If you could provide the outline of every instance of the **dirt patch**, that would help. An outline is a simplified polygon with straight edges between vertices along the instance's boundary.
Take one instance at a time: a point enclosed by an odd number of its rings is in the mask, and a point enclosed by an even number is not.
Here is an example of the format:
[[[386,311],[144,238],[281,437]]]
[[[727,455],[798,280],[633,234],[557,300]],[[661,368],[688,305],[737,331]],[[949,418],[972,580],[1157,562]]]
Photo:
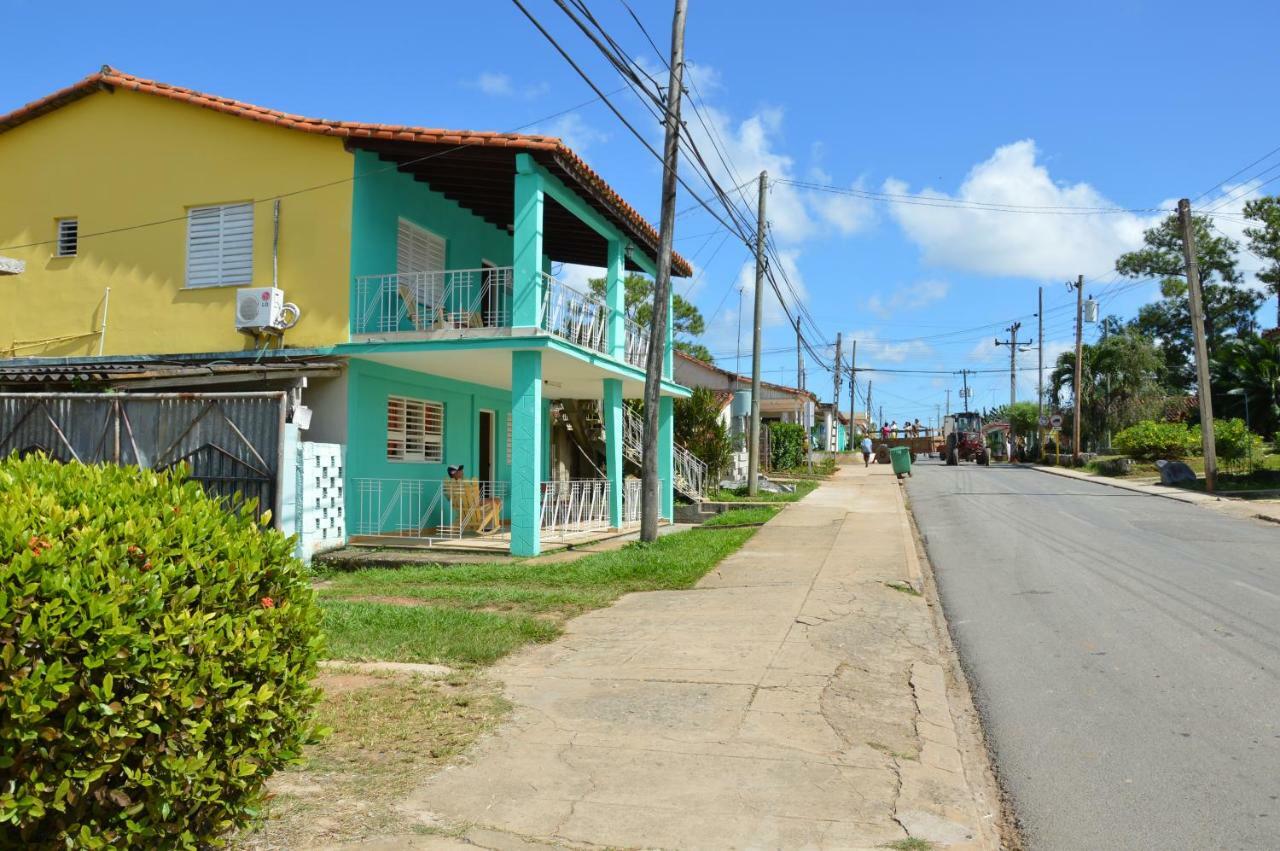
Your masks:
[[[307,764],[275,776],[267,786],[272,796],[260,826],[231,838],[231,847],[241,849],[312,848],[414,830],[395,808],[407,784],[416,784],[451,762],[482,734],[493,728],[509,708],[496,683],[474,674],[454,672],[444,679],[387,671],[366,672],[340,669],[322,672],[317,680],[325,694],[318,711],[318,723],[334,731],[320,744],[306,750]]]
[[[331,598],[345,602],[363,602],[405,606],[418,606],[431,605],[432,601],[418,598],[401,596],[367,595],[351,595]]]

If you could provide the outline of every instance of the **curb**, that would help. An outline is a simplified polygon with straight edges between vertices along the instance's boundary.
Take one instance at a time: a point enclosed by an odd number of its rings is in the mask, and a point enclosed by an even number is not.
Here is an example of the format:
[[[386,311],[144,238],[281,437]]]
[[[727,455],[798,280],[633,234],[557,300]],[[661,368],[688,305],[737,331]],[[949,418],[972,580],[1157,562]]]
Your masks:
[[[1197,505],[1209,502],[1223,502],[1223,497],[1203,495],[1204,499],[1197,499],[1193,496],[1175,493],[1147,490],[1150,486],[1134,485],[1116,481],[1103,477],[1099,477],[1086,474],[1076,474],[1070,471],[1032,464],[1022,465],[1039,472],[1081,481],[1085,481],[1150,496],[1164,498],[1192,505]]]

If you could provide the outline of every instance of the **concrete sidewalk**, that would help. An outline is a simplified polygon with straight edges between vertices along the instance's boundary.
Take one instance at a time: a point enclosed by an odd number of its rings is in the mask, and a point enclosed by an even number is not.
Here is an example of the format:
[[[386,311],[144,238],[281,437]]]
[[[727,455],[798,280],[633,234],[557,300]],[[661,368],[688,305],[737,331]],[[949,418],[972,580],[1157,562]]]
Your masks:
[[[998,848],[995,794],[966,695],[958,687],[927,597],[913,592],[922,582],[901,489],[887,468],[846,468],[799,503],[792,504],[691,591],[637,593],[573,621],[560,641],[523,652],[494,670],[516,707],[510,720],[469,754],[464,763],[408,788],[403,811],[433,834],[387,837],[370,842],[375,847],[453,848],[458,843],[494,848],[590,845],[681,848],[876,848],[914,836],[950,848]]]
[[[1127,481],[1119,478],[1096,475],[1079,470],[1035,464],[1021,464],[1044,473],[1088,481],[1112,487],[1161,497],[1216,510],[1240,518],[1262,520],[1273,523],[1280,523],[1280,500],[1271,499],[1251,500],[1232,495],[1230,490],[1218,495],[1155,483]]]

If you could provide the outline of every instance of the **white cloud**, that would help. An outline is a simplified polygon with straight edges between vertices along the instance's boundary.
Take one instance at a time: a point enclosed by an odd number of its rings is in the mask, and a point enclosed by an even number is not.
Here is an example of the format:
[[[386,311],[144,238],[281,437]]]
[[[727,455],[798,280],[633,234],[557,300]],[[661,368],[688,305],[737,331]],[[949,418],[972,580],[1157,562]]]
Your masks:
[[[950,289],[950,284],[943,280],[932,279],[898,287],[887,299],[876,292],[868,297],[863,305],[866,310],[882,318],[889,318],[904,311],[927,307],[935,304],[946,297]]]
[[[883,186],[886,193],[911,195],[919,204],[891,203],[891,215],[923,252],[926,263],[988,275],[1059,279],[1083,272],[1092,274],[1111,269],[1117,256],[1141,245],[1142,231],[1160,220],[1164,214],[1108,213],[1059,215],[926,205],[930,199],[937,199],[1039,207],[1094,207],[1115,209],[1116,205],[1087,183],[1065,184],[1053,181],[1047,168],[1037,161],[1037,147],[1029,138],[998,148],[990,158],[972,168],[954,195],[928,188],[913,193],[901,180],[888,179]]]
[[[594,144],[608,141],[609,134],[587,123],[576,113],[566,113],[548,124],[531,129],[530,133],[557,137],[581,156]]]
[[[989,363],[993,361],[997,352],[997,348],[991,340],[984,339],[974,344],[967,357],[967,361],[973,363]]]
[[[859,364],[894,363],[901,363],[911,360],[922,360],[933,355],[933,349],[927,344],[919,340],[896,342],[879,339],[876,331],[866,330],[853,330],[845,334],[846,339],[857,340],[857,355]]]
[[[549,85],[545,82],[530,83],[522,86],[517,86],[508,74],[496,72],[482,72],[476,78],[462,82],[466,88],[475,89],[486,95],[494,97],[509,97],[518,96],[528,99],[539,97],[549,91]]]
[[[830,226],[842,236],[849,236],[867,229],[875,220],[875,213],[873,203],[865,198],[842,194],[814,191],[809,196],[809,202],[821,220]],[[850,188],[863,189],[863,182],[860,177]],[[820,181],[829,184],[830,178]]]
[[[469,86],[477,89],[486,95],[495,96],[512,96],[515,92],[515,88],[510,77],[506,74],[491,72],[483,72],[470,82]]]
[[[1238,243],[1241,248],[1237,256],[1239,271],[1243,274],[1246,285],[1269,292],[1270,288],[1258,281],[1255,276],[1263,267],[1264,261],[1248,250],[1248,240],[1244,233],[1245,227],[1258,225],[1243,219],[1243,208],[1246,202],[1261,197],[1265,194],[1261,189],[1263,181],[1254,179],[1241,184],[1221,186],[1216,197],[1208,198],[1193,206],[1193,212],[1212,210],[1216,215],[1211,216],[1215,229]],[[1167,201],[1168,206],[1176,205],[1176,201]]]

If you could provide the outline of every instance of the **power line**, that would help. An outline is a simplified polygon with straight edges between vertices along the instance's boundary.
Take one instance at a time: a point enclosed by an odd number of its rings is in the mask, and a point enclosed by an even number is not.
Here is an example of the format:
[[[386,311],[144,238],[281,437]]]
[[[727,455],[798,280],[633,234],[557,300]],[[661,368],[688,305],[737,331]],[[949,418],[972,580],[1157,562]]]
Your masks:
[[[1198,201],[1215,189],[1224,185],[1231,180],[1280,151],[1280,147],[1276,147],[1252,162],[1225,178],[1212,185],[1193,199],[1193,203]]]
[[[249,201],[254,205],[272,202],[366,178],[430,160],[481,144],[477,142],[459,144],[400,163],[394,163],[357,174]],[[78,239],[84,239],[115,234],[184,221],[189,217],[185,214],[90,232],[79,232]],[[506,133],[516,133],[584,108],[602,100],[605,96],[601,95],[511,129]],[[30,243],[0,247],[0,251],[18,250],[57,243],[55,238]],[[625,85],[607,94],[611,95],[620,93],[626,90]]]

